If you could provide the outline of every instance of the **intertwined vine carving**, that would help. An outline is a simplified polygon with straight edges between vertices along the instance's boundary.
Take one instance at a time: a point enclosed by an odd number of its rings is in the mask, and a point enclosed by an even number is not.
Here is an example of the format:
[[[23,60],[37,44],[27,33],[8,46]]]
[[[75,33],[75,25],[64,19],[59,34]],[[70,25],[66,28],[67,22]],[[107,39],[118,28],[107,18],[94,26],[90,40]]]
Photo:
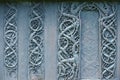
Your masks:
[[[78,78],[78,73],[79,69],[78,65],[79,61],[78,59],[79,55],[79,21],[78,17],[74,16],[75,15],[68,11],[71,9],[69,9],[70,5],[69,4],[67,5],[64,4],[60,6],[60,8],[59,13],[60,13],[59,17],[59,21],[58,25],[59,23],[58,32],[59,36],[58,37],[58,51],[59,49],[58,54],[58,68],[57,66],[58,70],[58,80],[77,80]]]
[[[10,75],[12,72],[16,72],[18,62],[17,51],[17,28],[16,19],[16,15],[17,11],[15,6],[11,4],[7,4],[6,7],[7,5],[6,10],[5,20],[4,35],[5,44],[5,48],[4,53],[5,51],[4,55],[5,57],[4,58],[4,62],[7,69]]]
[[[116,46],[117,48],[116,43],[116,36],[117,38],[116,33],[116,26],[117,28],[116,23],[116,15],[115,8],[112,8],[111,6],[110,10],[107,8],[109,7],[105,8],[109,10],[109,12],[104,15],[105,16],[100,19],[101,29],[101,45],[102,51],[101,49],[102,53],[101,51],[102,55],[101,57],[102,59],[102,77],[105,79],[111,79],[115,77],[115,71],[116,65],[115,67],[116,61],[116,48],[117,50]]]
[[[40,3],[37,4],[33,3],[31,5],[32,9],[30,10],[32,11],[30,15],[30,39],[29,54],[30,54],[29,59],[30,67],[29,65],[30,69],[30,72],[35,73],[39,73],[42,63],[43,65],[44,57],[44,47],[43,42],[44,38],[43,40],[44,26],[44,16],[43,5],[42,7]]]
[[[108,3],[88,3],[84,2],[86,3],[68,3],[60,4],[59,11],[60,15],[58,17],[58,54],[58,80],[74,80],[78,79],[78,74],[79,70],[78,65],[80,65],[79,62],[80,59],[78,58],[79,56],[79,35],[82,32],[79,32],[79,27],[82,27],[81,22],[82,22],[79,16],[82,10],[97,11],[99,12],[99,25],[98,25],[100,30],[99,34],[100,34],[99,38],[100,46],[100,55],[99,55],[101,59],[101,71],[102,79],[113,79],[115,75],[116,65],[116,36],[116,27],[117,29],[116,20],[116,10],[114,4]]]

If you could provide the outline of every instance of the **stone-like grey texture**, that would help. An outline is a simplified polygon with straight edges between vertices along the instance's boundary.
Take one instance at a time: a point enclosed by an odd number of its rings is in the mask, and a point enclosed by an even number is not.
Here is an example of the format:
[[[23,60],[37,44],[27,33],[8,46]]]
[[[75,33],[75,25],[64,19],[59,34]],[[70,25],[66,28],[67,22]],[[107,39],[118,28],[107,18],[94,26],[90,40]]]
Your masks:
[[[17,21],[17,9],[15,4],[7,3],[6,4],[4,10],[5,8],[5,13],[4,11],[5,15],[4,20],[5,20],[4,29],[4,40],[5,44],[4,53],[4,63],[6,68],[5,71],[5,80],[17,80],[18,70],[18,36]]]
[[[117,39],[117,34],[116,13],[116,6],[113,2],[113,4],[104,2],[102,3],[97,3],[93,2],[89,3],[90,2],[85,2],[83,3],[61,3],[59,9],[58,9],[60,16],[59,14],[58,21],[58,26],[59,28],[58,33],[59,31],[58,38],[58,77],[57,75],[58,80],[70,80],[87,79],[91,79],[89,78],[96,79],[115,79],[116,62],[117,51],[117,47],[116,43]],[[87,20],[88,17],[86,16],[90,15],[90,13],[83,18],[83,21],[81,18],[81,13],[84,11],[92,11],[90,12],[96,11],[98,12],[98,19],[94,19],[97,18],[96,14],[92,14],[90,21],[94,20],[93,19],[97,21],[98,25],[95,21],[88,23],[90,22],[85,20]],[[96,31],[90,32],[91,25],[92,26],[93,29],[95,24],[96,25],[95,28],[98,27],[97,32],[98,33],[94,34],[92,33]],[[96,36],[98,40],[92,38],[92,36]],[[87,29],[86,27],[86,31],[84,30],[85,26],[89,28]],[[93,49],[95,49],[96,46],[98,48],[97,51]],[[94,43],[97,41],[98,41],[98,43]],[[87,21],[83,24],[84,21]],[[92,44],[97,44],[97,46],[95,45]],[[99,35],[95,35],[97,34],[99,34]],[[87,38],[89,39],[84,39]],[[80,74],[79,76],[77,75]],[[80,31],[79,29],[80,27]],[[79,35],[80,33],[80,37]],[[80,47],[79,45],[80,43]]]
[[[38,80],[41,79],[39,78],[44,79],[44,70],[45,72],[44,67],[44,20],[45,18],[44,7],[42,3],[35,4],[37,3],[31,3],[30,20],[30,36],[29,40],[30,38],[29,49],[29,76],[30,80],[36,80],[34,79]]]
[[[98,17],[98,12],[96,11],[82,11],[80,17],[81,15],[81,63],[80,68],[81,66],[81,78],[84,79],[86,78],[91,79],[95,79],[100,78],[100,66],[99,55],[100,57],[99,52],[99,35],[98,31],[99,33]]]
[[[0,66],[0,80],[120,80],[120,62],[119,64],[120,58],[120,31],[119,33],[120,27],[120,5],[119,3],[114,6],[114,2],[110,3],[102,3],[104,2],[98,3],[86,3],[80,3],[65,3],[64,4],[60,3],[44,3],[44,8],[40,2],[40,5],[34,4],[36,5],[31,5],[31,3],[20,3],[13,5],[9,7],[4,4],[0,4],[0,23],[1,21],[0,28]],[[33,39],[33,32],[37,37],[38,42],[42,38],[43,44],[39,44],[44,48],[39,47],[43,51],[39,53],[42,54],[43,63],[41,63],[41,55],[31,52],[32,47],[31,49],[30,45],[34,43],[29,42]],[[7,58],[9,57],[7,55],[11,54],[11,52],[6,53],[5,51],[7,47],[10,47],[6,45],[6,40],[10,41],[10,46],[16,40],[17,38],[16,46],[11,48],[17,51],[16,56]],[[36,21],[32,23],[31,22],[39,18],[44,24],[43,32],[39,34],[39,30],[41,26],[41,23]],[[65,51],[65,53],[59,55],[60,51]],[[7,17],[11,19],[14,18],[16,19],[11,21],[6,18]],[[40,67],[34,67],[37,65],[43,65]],[[8,33],[6,37],[7,32],[11,31],[12,29],[12,33]],[[9,75],[11,70],[13,76]],[[35,43],[34,47],[40,43]],[[17,32],[17,36],[14,35],[14,30],[16,34]],[[32,12],[34,16],[30,17]],[[42,14],[45,17],[41,19]],[[14,64],[16,65],[15,67],[11,65]],[[36,14],[40,12],[40,15]],[[33,29],[39,26],[37,29]],[[16,30],[12,27],[16,27]],[[10,12],[8,15],[7,11]],[[12,26],[5,25],[9,24]],[[17,64],[13,63],[16,62]],[[13,9],[10,8],[15,8]],[[32,69],[31,67],[32,64]]]

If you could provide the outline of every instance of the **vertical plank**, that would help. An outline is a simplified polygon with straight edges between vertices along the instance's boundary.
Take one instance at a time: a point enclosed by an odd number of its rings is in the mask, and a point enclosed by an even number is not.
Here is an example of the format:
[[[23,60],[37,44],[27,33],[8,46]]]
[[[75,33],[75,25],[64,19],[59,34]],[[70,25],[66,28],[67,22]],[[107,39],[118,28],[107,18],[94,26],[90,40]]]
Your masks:
[[[80,17],[81,15],[81,40],[82,38],[81,43],[81,79],[99,79],[100,77],[100,68],[99,53],[99,27],[98,16],[98,12],[96,11],[82,11]],[[93,21],[94,23],[94,24],[92,23]]]
[[[57,26],[56,23],[57,25],[57,15],[56,17],[57,13],[57,4],[53,3],[46,3],[45,7],[46,5],[45,12],[46,10],[45,17],[46,17],[45,20],[45,80],[56,80],[56,75],[57,77],[56,72],[57,71],[56,67],[57,69],[56,64],[56,57],[57,53],[56,48],[57,50],[57,44],[56,40],[57,36],[56,30]]]
[[[4,25],[3,22],[4,14],[3,9],[4,11],[3,6],[3,4],[0,4],[0,80],[4,80],[4,63],[3,59],[5,58],[3,58],[4,54],[3,56],[4,52],[4,39],[2,38],[4,38],[3,34],[4,28],[3,29]]]
[[[117,27],[118,25],[117,30],[117,38],[118,36],[117,41],[117,64],[116,62],[117,66],[116,73],[117,74],[115,80],[120,80],[120,21],[119,23],[120,19],[120,3],[115,3],[116,5],[117,11],[116,15],[117,13],[116,17],[117,15],[116,19],[117,17]]]
[[[28,3],[21,3],[19,4],[18,5],[18,31],[19,29],[18,33],[19,31],[18,37],[19,41],[18,39],[18,43],[19,45],[18,46],[19,50],[18,48],[19,54],[19,65],[18,70],[19,68],[18,73],[19,71],[18,76],[18,80],[28,80],[28,58],[29,60],[28,53],[29,39],[29,31],[30,33],[29,28],[29,16],[28,18],[29,12],[28,14],[29,10],[29,7],[28,9],[29,5]]]

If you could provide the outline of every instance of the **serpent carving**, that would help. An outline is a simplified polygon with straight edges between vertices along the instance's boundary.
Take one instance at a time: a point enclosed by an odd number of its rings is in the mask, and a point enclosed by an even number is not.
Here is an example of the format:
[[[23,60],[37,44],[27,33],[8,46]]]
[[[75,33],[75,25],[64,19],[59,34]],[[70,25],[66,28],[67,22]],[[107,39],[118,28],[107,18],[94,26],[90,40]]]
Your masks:
[[[98,25],[100,30],[99,34],[100,34],[99,38],[100,46],[100,55],[99,55],[101,59],[101,73],[102,77],[101,78],[106,80],[111,79],[113,79],[115,75],[116,65],[116,44],[116,37],[117,39],[116,32],[116,27],[117,29],[116,20],[116,10],[114,5],[109,3],[90,3],[84,2],[86,3],[65,3],[60,4],[59,8],[58,25],[58,62],[57,66],[58,70],[58,74],[57,79],[60,80],[79,80],[80,71],[79,66],[80,65],[79,60],[80,50],[78,49],[82,46],[79,46],[80,39],[79,34],[81,34],[80,30],[78,29],[82,27],[81,22],[82,22],[79,15],[82,10],[88,10],[92,11],[95,10],[99,12],[99,25]]]
[[[5,47],[4,54],[5,58],[4,56],[4,62],[7,69],[10,75],[11,75],[12,71],[13,72],[17,73],[16,72],[18,62],[18,58],[17,54],[18,56],[17,51],[18,53],[17,47],[17,43],[18,45],[17,40],[17,28],[16,19],[16,15],[17,11],[15,5],[11,4],[7,4],[6,7],[7,5],[6,10],[5,20],[4,35]]]
[[[60,22],[58,29],[58,35],[59,33],[58,38],[58,80],[77,80],[79,68],[78,66],[79,62],[78,60],[79,58],[78,59],[79,55],[79,21],[78,17],[75,16],[70,13],[66,13],[69,9],[67,9],[71,6],[67,5],[61,5],[60,9],[61,9],[59,13],[61,13],[59,19],[59,24]],[[66,12],[64,12],[65,10]]]
[[[33,3],[31,5],[32,10],[31,8],[30,21],[30,37],[29,54],[30,55],[29,58],[30,67],[29,65],[30,71],[30,73],[34,74],[35,73],[40,73],[41,68],[42,69],[41,67],[44,67],[40,65],[43,65],[44,59],[44,46],[43,42],[44,38],[43,40],[44,28],[44,15],[43,6],[40,6],[43,4],[37,3],[39,4]],[[41,71],[41,73],[45,73],[43,72]]]
[[[102,74],[103,78],[108,79],[110,79],[114,77],[115,75],[115,71],[116,65],[115,67],[116,63],[116,48],[117,50],[116,41],[116,37],[117,39],[116,32],[116,24],[115,20],[116,22],[116,17],[115,17],[116,15],[114,9],[113,12],[110,14],[109,14],[106,16],[100,19],[101,23],[102,30],[101,31],[101,39],[102,37],[101,41],[102,53],[101,51],[102,55],[101,57],[102,59]]]

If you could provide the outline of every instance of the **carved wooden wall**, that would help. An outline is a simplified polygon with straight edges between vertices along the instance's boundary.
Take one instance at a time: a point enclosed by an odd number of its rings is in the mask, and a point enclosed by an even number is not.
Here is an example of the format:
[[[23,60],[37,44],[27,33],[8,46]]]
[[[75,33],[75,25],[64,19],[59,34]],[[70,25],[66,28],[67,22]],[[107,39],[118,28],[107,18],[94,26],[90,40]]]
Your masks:
[[[88,3],[86,2],[81,4],[75,3],[73,3],[61,4],[59,11],[60,15],[59,19],[58,17],[59,24],[58,47],[59,47],[58,56],[58,80],[64,80],[62,79],[69,80],[76,80],[83,78],[83,79],[88,77],[86,75],[91,76],[91,78],[95,78],[93,76],[100,70],[96,70],[96,72],[94,72],[96,68],[97,68],[101,66],[100,75],[102,76],[97,78],[100,79],[114,79],[116,66],[116,54],[117,56],[116,49],[117,51],[116,40],[117,36],[116,34],[117,30],[116,19],[116,9],[114,5],[114,4],[105,3],[99,4],[101,3]],[[98,30],[99,36],[98,34],[99,40],[99,56],[102,62],[95,64],[95,62],[89,61],[91,59],[87,58],[87,60],[85,55],[86,55],[90,53],[85,53],[79,50],[83,50],[80,48],[84,46],[80,45],[79,45],[81,40],[79,39],[85,39],[80,35],[81,33],[82,27],[81,23],[82,23],[81,17],[81,13],[83,10],[92,11],[97,11],[99,15],[99,19],[98,20],[99,24],[95,27],[99,27],[99,32]],[[85,67],[87,71],[88,70],[86,74],[80,77],[78,76],[80,73],[83,74],[85,70]],[[93,52],[89,54],[92,54],[87,56],[90,57],[94,56],[98,53],[93,54],[94,52]],[[80,66],[80,61],[84,61],[84,65]],[[88,73],[92,68],[94,70],[89,74]],[[84,69],[80,67],[84,66]],[[90,51],[86,49],[85,51]],[[91,44],[87,44],[88,46]],[[81,54],[84,54],[84,57],[83,55]],[[88,25],[90,26],[89,23]],[[90,35],[85,35],[88,36]],[[95,45],[90,45],[93,46]],[[89,34],[91,34],[90,32]],[[90,66],[91,68],[89,68]],[[97,66],[98,65],[100,66]]]
[[[1,20],[0,39],[0,80],[120,80],[120,66],[119,60],[120,54],[120,47],[119,49],[120,43],[120,31],[119,33],[120,27],[120,22],[119,24],[120,18],[120,9],[119,11],[120,6],[118,3],[112,2],[113,3],[105,2],[98,3],[94,2],[78,2],[48,3],[34,3],[27,2],[23,3],[8,3],[0,4],[0,22]]]

